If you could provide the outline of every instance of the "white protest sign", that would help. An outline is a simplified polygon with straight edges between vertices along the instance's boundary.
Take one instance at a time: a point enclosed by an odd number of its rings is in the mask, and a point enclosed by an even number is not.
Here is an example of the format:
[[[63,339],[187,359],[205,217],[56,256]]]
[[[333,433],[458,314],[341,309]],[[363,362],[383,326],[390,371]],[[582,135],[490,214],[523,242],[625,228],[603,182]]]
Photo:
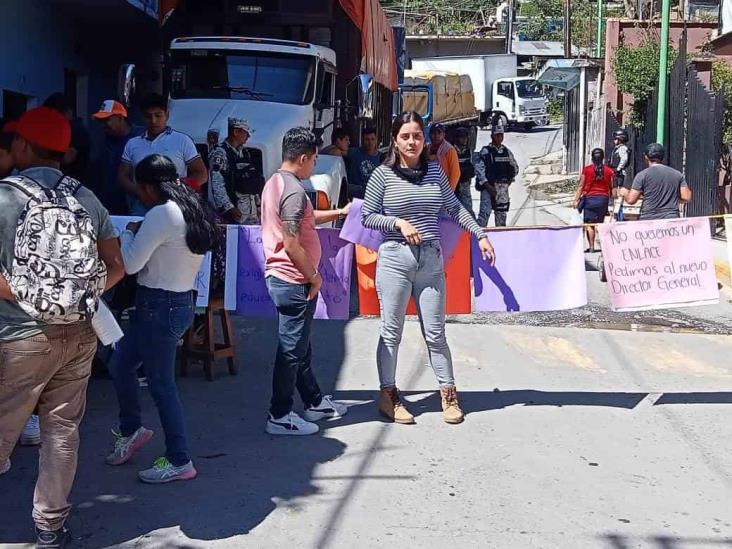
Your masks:
[[[604,261],[613,310],[621,311],[644,310],[718,303],[719,296],[709,223],[706,218],[685,218],[681,219],[625,222],[599,225]]]
[[[209,302],[210,281],[211,273],[211,263],[212,257],[210,251],[204,257],[199,271],[196,276],[195,283],[195,288],[197,295],[196,307],[203,308],[207,307]],[[110,216],[112,224],[115,229],[118,236],[125,230],[128,223],[142,221],[144,218],[137,216]],[[176,268],[173,264],[170,268]]]

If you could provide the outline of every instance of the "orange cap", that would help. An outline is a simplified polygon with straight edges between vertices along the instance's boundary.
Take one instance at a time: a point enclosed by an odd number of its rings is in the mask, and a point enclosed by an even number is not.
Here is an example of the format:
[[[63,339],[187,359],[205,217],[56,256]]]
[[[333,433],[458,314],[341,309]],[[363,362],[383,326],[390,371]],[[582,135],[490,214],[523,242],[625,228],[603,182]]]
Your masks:
[[[67,119],[59,112],[47,107],[38,107],[25,112],[18,121],[14,132],[31,144],[52,151],[66,153],[69,148],[71,140],[71,128]]]
[[[93,119],[102,120],[108,118],[114,115],[118,115],[127,118],[128,116],[128,111],[122,103],[114,100],[105,100],[102,104],[99,111],[92,115]]]

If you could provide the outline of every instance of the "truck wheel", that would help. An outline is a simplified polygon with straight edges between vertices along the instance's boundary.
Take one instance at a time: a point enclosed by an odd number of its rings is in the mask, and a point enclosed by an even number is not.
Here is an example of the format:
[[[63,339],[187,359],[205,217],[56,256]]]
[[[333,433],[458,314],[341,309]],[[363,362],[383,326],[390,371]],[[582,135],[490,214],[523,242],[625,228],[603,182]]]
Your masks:
[[[528,122],[523,125],[524,131],[529,132],[531,132],[535,126],[535,123],[533,122]]]

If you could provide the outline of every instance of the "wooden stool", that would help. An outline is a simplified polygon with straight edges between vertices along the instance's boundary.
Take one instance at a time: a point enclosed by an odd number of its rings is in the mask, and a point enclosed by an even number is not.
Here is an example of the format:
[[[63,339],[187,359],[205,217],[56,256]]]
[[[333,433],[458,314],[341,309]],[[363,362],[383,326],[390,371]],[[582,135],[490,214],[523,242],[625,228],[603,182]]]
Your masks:
[[[195,339],[195,331],[193,326],[185,333],[181,357],[181,377],[186,377],[188,373],[188,363],[192,360],[202,360],[206,377],[210,381],[214,380],[213,365],[218,358],[226,358],[230,375],[236,375],[238,371],[234,361],[235,349],[232,326],[228,311],[224,310],[224,296],[212,296],[205,314],[203,327],[204,339],[203,344],[196,344]],[[215,315],[220,317],[224,343],[216,343],[215,331]]]

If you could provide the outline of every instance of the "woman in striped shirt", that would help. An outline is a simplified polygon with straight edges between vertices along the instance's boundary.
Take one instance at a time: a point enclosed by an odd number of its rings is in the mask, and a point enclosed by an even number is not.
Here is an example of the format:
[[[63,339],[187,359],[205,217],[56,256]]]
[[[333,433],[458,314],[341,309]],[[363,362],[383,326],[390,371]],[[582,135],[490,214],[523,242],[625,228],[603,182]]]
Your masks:
[[[378,251],[376,285],[381,307],[380,338],[377,351],[377,364],[380,381],[379,413],[396,423],[413,424],[414,418],[401,401],[395,380],[398,351],[402,335],[406,308],[410,297],[414,297],[433,369],[440,385],[444,421],[458,424],[465,418],[458,401],[453,373],[452,360],[445,334],[445,280],[438,222],[440,212],[444,210],[464,229],[477,238],[482,254],[494,263],[495,253],[488,239],[471,215],[459,202],[439,164],[427,159],[424,143],[424,128],[421,116],[413,111],[398,116],[393,125],[390,153],[382,166],[375,169],[368,182],[363,209],[363,224],[369,228],[382,231],[385,238]]]

